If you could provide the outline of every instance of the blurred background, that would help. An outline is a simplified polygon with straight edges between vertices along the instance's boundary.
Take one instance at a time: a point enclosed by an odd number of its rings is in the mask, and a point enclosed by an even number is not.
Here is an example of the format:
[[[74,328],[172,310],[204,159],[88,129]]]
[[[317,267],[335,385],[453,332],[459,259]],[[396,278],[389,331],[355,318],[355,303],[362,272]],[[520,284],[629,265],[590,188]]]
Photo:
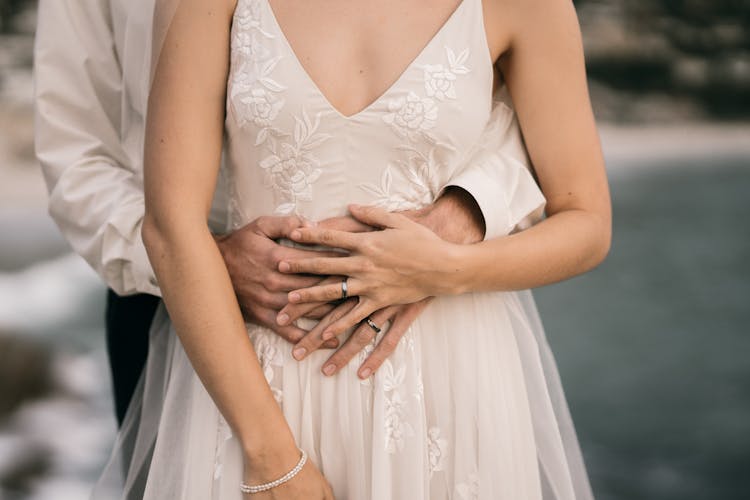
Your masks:
[[[614,243],[607,261],[591,273],[534,292],[559,366],[598,500],[735,500],[750,498],[747,474],[750,463],[750,150],[750,0],[583,0],[575,2],[583,31],[592,99],[606,156],[614,207]],[[32,52],[35,23],[35,1],[0,0],[0,499],[85,499],[112,444],[115,429],[103,335],[104,286],[81,259],[72,254],[46,213],[46,190],[33,154]]]

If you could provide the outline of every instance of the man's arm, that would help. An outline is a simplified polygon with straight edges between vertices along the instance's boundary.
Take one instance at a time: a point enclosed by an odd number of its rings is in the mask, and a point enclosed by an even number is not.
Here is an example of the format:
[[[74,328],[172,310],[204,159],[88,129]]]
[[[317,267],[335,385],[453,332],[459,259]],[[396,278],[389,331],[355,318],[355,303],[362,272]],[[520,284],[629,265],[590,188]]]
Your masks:
[[[49,212],[70,244],[102,277],[115,292],[124,295],[140,292],[161,295],[139,234],[145,209],[141,170],[140,159],[130,158],[121,144],[122,73],[114,47],[108,3],[100,0],[40,0],[34,62],[35,78],[35,147],[50,194]]]
[[[470,199],[456,198],[442,210],[461,220],[473,210],[472,216],[482,228],[482,237],[468,241],[452,241],[460,243],[472,243],[504,236],[519,229],[524,229],[541,218],[545,203],[542,193],[530,179],[533,172],[520,127],[507,87],[504,83],[494,94],[493,100],[498,102],[493,109],[491,120],[481,139],[481,149],[439,190],[438,201],[452,190],[461,191],[464,197],[470,195]],[[426,225],[448,242],[452,240],[440,232],[464,231],[455,224],[450,224],[450,220],[440,222],[439,226]],[[508,167],[507,162],[512,162],[514,168]]]

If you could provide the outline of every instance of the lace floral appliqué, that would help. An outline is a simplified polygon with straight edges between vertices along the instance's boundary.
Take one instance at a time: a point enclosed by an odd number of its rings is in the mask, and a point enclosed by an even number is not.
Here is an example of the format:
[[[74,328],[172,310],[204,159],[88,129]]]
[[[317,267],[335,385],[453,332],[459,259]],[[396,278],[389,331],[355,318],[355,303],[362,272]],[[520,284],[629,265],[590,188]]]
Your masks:
[[[455,82],[458,76],[467,74],[471,70],[464,65],[469,56],[469,50],[465,49],[456,56],[453,50],[445,46],[448,62],[447,68],[443,63],[435,64],[427,64],[422,66],[424,73],[424,80],[425,92],[427,96],[442,101],[446,99],[455,99],[456,95]]]
[[[283,365],[282,353],[278,346],[268,338],[269,333],[263,332],[257,332],[255,335],[254,347],[258,357],[265,377],[278,404],[282,405],[283,399],[283,394],[281,390],[274,385],[275,371],[280,369]]]
[[[423,152],[410,144],[396,148],[403,153],[404,157],[388,165],[382,172],[379,184],[371,183],[363,183],[358,186],[374,197],[373,204],[390,211],[397,210],[417,209],[433,202],[439,191],[439,171],[441,164],[439,158],[441,146],[432,145],[427,152]],[[394,187],[393,177],[396,171],[406,182],[396,182]],[[452,151],[447,145],[444,149]]]
[[[331,136],[318,131],[321,113],[317,113],[313,122],[303,108],[302,119],[295,116],[295,124],[293,138],[293,142],[272,142],[268,144],[271,154],[260,161],[260,167],[266,171],[266,181],[274,190],[280,201],[275,210],[275,215],[286,215],[296,212],[298,201],[311,201],[313,197],[312,184],[322,175],[319,160],[313,155],[312,151]]]
[[[287,88],[272,78],[271,74],[283,56],[270,58],[270,51],[263,42],[276,37],[263,29],[260,20],[258,2],[240,0],[235,13],[231,44],[232,45],[233,68],[230,98],[238,124],[241,128],[250,122],[261,128],[265,136],[268,128],[286,102],[279,94]]]
[[[428,460],[430,473],[443,470],[448,444],[448,440],[442,437],[440,429],[437,427],[431,427],[428,432]]]
[[[479,496],[479,478],[478,473],[475,471],[469,474],[466,481],[456,485],[456,490],[462,500],[478,500]]]
[[[383,382],[383,390],[385,394],[385,448],[388,453],[394,453],[403,450],[406,438],[414,436],[414,429],[408,421],[408,404],[401,391],[405,376],[405,367],[401,366],[396,371],[389,359],[381,367],[384,375]]]
[[[428,97],[422,97],[411,91],[405,96],[391,99],[388,103],[388,109],[389,113],[385,114],[382,119],[391,126],[400,136],[412,139],[418,138],[420,134],[434,127],[438,115],[438,111],[435,101]]]

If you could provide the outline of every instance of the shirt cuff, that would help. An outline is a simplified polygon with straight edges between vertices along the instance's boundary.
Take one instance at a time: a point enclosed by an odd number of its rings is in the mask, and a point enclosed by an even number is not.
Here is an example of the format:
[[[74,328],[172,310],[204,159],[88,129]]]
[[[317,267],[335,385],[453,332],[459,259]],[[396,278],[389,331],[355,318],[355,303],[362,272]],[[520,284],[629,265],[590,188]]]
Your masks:
[[[439,191],[438,198],[448,186],[457,186],[467,191],[475,200],[483,216],[485,223],[485,231],[484,240],[494,239],[527,228],[542,219],[546,202],[545,198],[525,164],[509,155],[488,151],[478,157],[474,157],[471,165],[449,181]]]
[[[498,215],[500,208],[493,200],[497,193],[493,195],[491,185],[487,178],[480,172],[474,170],[462,174],[454,178],[447,184],[441,188],[437,198],[439,198],[448,187],[453,186],[461,188],[467,192],[473,197],[481,212],[484,220],[485,226],[484,240],[488,240],[500,235],[502,225],[499,219]]]
[[[101,243],[103,251],[102,256],[103,276],[109,287],[121,296],[145,293],[161,297],[161,292],[141,237],[142,215],[142,209],[138,211],[131,211],[125,210],[107,224]]]
[[[149,259],[144,245],[141,239],[133,247],[133,254],[130,267],[131,268],[129,273],[134,282],[134,288],[141,293],[145,293],[161,297],[161,291],[152,266]]]

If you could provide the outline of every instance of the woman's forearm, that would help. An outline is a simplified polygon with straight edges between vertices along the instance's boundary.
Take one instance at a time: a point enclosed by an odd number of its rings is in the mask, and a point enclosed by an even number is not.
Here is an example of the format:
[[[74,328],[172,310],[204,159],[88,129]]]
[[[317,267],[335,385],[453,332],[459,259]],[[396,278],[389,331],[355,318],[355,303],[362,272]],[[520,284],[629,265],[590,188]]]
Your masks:
[[[147,214],[142,231],[145,244],[163,292],[163,297],[178,336],[196,372],[223,415],[238,436],[250,461],[262,461],[269,455],[289,454],[292,465],[297,459],[296,448],[290,431],[267,383],[247,333],[239,306],[233,291],[228,273],[214,240],[205,224],[171,220],[167,230]]]
[[[611,230],[609,219],[591,212],[580,210],[565,210],[545,219],[524,231],[470,245],[453,245],[448,251],[449,256],[445,261],[448,272],[452,274],[449,284],[449,292],[454,294],[478,291],[507,290],[518,290],[537,287],[554,283],[585,273],[600,264],[606,256],[610,248]],[[445,283],[435,283],[436,289],[445,289]]]

